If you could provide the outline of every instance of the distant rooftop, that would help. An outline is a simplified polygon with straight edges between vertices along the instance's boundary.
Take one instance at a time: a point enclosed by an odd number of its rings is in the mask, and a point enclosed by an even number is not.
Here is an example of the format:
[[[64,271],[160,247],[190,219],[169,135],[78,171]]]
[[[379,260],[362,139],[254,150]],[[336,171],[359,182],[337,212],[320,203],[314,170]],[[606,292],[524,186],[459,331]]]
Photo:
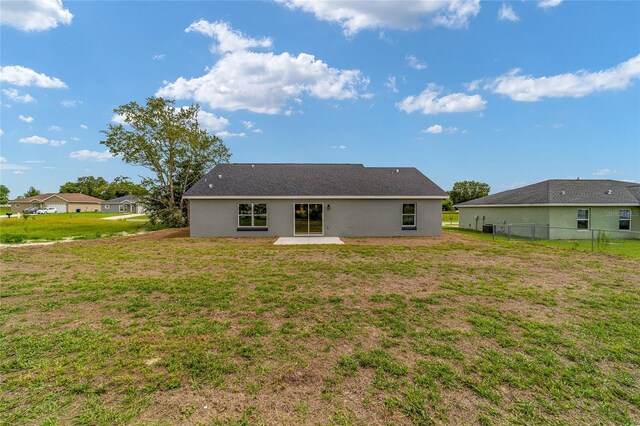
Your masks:
[[[614,180],[606,180],[576,179],[572,180],[562,179],[553,179],[506,191],[458,204],[459,207],[472,206],[526,205],[558,205],[567,204],[572,205],[576,204],[591,205],[605,204],[640,205],[640,184],[636,183]]]
[[[361,164],[274,164],[256,163],[254,164],[220,164],[216,166],[191,188],[185,194],[185,198],[198,197],[225,197],[238,196],[242,197],[281,196],[362,196],[381,197],[385,196],[428,197],[446,198],[447,194],[437,185],[415,168],[399,167],[365,167]]]

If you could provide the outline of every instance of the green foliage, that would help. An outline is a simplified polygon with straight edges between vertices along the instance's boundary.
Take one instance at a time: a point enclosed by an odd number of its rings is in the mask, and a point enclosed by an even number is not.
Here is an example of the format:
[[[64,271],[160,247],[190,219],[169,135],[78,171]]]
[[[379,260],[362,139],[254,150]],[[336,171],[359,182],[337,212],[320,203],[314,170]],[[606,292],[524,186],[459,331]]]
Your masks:
[[[29,197],[42,194],[41,193],[41,191],[32,186],[31,186],[24,195],[24,197]]]
[[[0,184],[0,204],[4,205],[8,203],[9,199],[9,194],[10,192],[7,186]]]
[[[142,184],[148,191],[143,200],[151,221],[159,222],[172,227],[185,226],[187,218],[186,204],[182,200],[183,194],[205,174],[213,165],[230,160],[230,152],[221,139],[201,128],[197,118],[200,106],[194,105],[189,107],[177,108],[174,101],[153,97],[149,97],[144,107],[134,101],[114,109],[115,113],[123,117],[125,124],[109,124],[109,129],[103,132],[107,138],[100,143],[107,147],[112,154],[120,156],[125,163],[141,166],[151,171],[153,177],[143,179]]]
[[[448,193],[453,204],[458,204],[467,201],[483,197],[488,195],[490,191],[490,187],[488,184],[474,181],[465,181],[456,182],[453,186],[453,189]]]
[[[59,192],[64,193],[79,193],[107,200],[127,195],[143,196],[147,191],[141,186],[130,181],[128,177],[122,176],[118,176],[111,183],[102,177],[84,176],[79,178],[74,182],[67,182],[60,186]]]
[[[454,204],[450,197],[448,198],[443,200],[442,203],[442,210],[445,211],[454,211]]]
[[[601,230],[599,230],[597,236],[596,243],[596,247],[597,251],[603,252],[606,251],[606,250],[610,243],[610,238],[605,231]]]

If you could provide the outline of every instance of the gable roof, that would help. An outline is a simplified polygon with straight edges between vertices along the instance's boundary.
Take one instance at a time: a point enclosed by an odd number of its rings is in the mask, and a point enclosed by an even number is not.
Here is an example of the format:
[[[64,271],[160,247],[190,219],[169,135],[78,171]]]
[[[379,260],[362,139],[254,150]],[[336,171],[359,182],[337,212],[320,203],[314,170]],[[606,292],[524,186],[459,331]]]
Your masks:
[[[35,201],[39,202],[43,202],[50,198],[55,196],[62,199],[67,202],[78,202],[90,204],[96,204],[101,203],[102,199],[78,193],[46,193],[34,196],[26,197],[22,199],[11,200],[10,203],[18,203],[22,202],[26,203]]]
[[[100,204],[120,204],[124,202],[127,202],[134,203],[139,201],[138,197],[131,195],[127,195],[119,197],[109,200],[101,201]]]
[[[184,198],[293,197],[403,197],[446,198],[447,194],[433,182],[415,168],[377,167],[365,167],[361,164],[220,164],[215,167],[185,193]]]
[[[458,207],[477,206],[555,205],[640,205],[640,184],[614,180],[577,180],[548,180],[519,188],[498,193],[455,205]]]

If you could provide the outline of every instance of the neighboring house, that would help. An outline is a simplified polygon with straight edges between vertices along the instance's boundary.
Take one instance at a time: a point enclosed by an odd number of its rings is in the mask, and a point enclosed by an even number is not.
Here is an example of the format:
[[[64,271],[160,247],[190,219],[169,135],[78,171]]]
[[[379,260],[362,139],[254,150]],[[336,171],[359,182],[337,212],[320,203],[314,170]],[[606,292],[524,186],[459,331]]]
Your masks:
[[[541,229],[537,232],[538,237],[554,239],[572,239],[591,238],[591,230],[607,230],[640,231],[640,184],[614,180],[548,180],[519,188],[490,195],[456,205],[459,210],[459,228],[482,230],[483,224],[533,224],[550,227],[548,231]],[[510,229],[513,234],[524,233],[528,236],[531,229],[525,226],[514,226]]]
[[[139,199],[137,197],[130,195],[125,195],[114,199],[103,201],[100,204],[101,211],[104,213],[115,212],[121,212],[142,214],[145,210]]]
[[[184,194],[189,203],[190,233],[192,237],[247,236],[441,236],[441,204],[448,194],[415,168],[365,167],[361,164],[219,164]]]
[[[10,201],[11,209],[12,212],[20,212],[29,207],[55,207],[58,212],[74,212],[78,211],[87,212],[100,211],[100,203],[102,200],[98,198],[78,193],[47,193]]]

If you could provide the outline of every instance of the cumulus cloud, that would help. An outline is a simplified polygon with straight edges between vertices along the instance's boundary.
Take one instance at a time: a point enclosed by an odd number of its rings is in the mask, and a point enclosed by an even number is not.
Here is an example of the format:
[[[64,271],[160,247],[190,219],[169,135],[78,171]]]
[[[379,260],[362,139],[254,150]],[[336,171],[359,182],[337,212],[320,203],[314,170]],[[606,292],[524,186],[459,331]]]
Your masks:
[[[512,22],[516,22],[520,20],[518,16],[510,5],[503,3],[498,13],[498,19],[501,20],[507,20]]]
[[[85,129],[85,130],[88,129],[88,126],[84,124],[80,124],[80,128]]]
[[[225,138],[233,138],[237,137],[242,138],[246,137],[246,133],[243,132],[237,133],[230,132],[225,130],[225,131],[218,132],[216,135],[217,136],[224,139]]]
[[[227,24],[213,23],[198,21],[197,30],[193,23],[188,29],[213,37],[217,40],[216,51],[225,52],[217,62],[201,77],[189,78],[179,77],[175,82],[167,82],[156,92],[157,96],[179,99],[189,99],[208,104],[212,108],[219,108],[231,111],[243,109],[258,113],[271,114],[281,113],[288,102],[305,94],[321,99],[354,99],[358,97],[358,88],[368,85],[368,79],[364,78],[359,70],[343,70],[330,67],[322,61],[307,53],[301,53],[296,56],[286,52],[279,54],[268,52],[255,52],[244,50],[250,47],[263,47],[272,45],[264,39],[245,38],[243,34],[232,30]]]
[[[436,134],[443,134],[441,133],[453,134],[457,133],[459,129],[456,127],[444,127],[441,125],[437,124],[431,126],[424,130],[422,130],[423,133]],[[462,133],[467,133],[463,129]]]
[[[333,144],[332,149],[338,149],[342,150],[347,149],[347,146],[345,145],[334,145]]]
[[[397,104],[398,108],[408,113],[419,111],[427,115],[432,114],[447,113],[480,111],[484,109],[486,105],[486,101],[484,101],[480,95],[469,95],[462,93],[455,93],[439,97],[443,89],[431,82],[424,91],[417,96],[409,96],[405,98]]]
[[[82,104],[82,101],[69,99],[63,99],[60,103],[63,107],[70,108],[75,107]]]
[[[50,131],[60,131],[63,129],[59,126],[55,125],[51,125],[48,129]]]
[[[554,98],[565,97],[583,97],[594,92],[625,89],[636,79],[640,78],[640,54],[614,67],[600,71],[590,72],[583,70],[572,73],[567,73],[550,76],[536,77],[528,75],[520,75],[521,69],[515,69],[487,83],[484,88],[491,91],[508,96],[512,99],[517,101],[534,102],[546,97]]]
[[[32,86],[44,88],[67,88],[67,85],[59,79],[55,77],[50,77],[43,73],[39,73],[29,68],[17,65],[0,66],[0,82],[2,82],[18,86]],[[11,4],[15,2],[7,2]]]
[[[6,95],[10,99],[17,102],[28,103],[34,102],[35,98],[28,94],[22,94],[19,90],[12,88],[2,89],[2,93]]]
[[[24,174],[24,172],[19,170],[17,170],[12,173],[19,175]]]
[[[607,168],[605,168],[597,170],[591,174],[594,176],[604,176],[618,174],[620,173],[618,171]]]
[[[184,32],[196,32],[217,40],[217,44],[213,45],[211,50],[215,53],[225,53],[249,50],[253,48],[265,48],[267,49],[272,47],[272,40],[268,38],[257,39],[248,37],[240,31],[233,30],[230,25],[226,22],[217,21],[212,23],[202,19],[191,24]]]
[[[85,149],[71,152],[69,158],[76,159],[81,161],[104,162],[115,157],[107,150],[103,152],[96,151],[92,151]]]
[[[198,111],[197,119],[201,127],[212,132],[217,132],[222,130],[226,128],[229,124],[229,120],[225,118],[203,110]]]
[[[559,5],[564,1],[562,0],[540,0],[538,3],[538,7],[545,9],[558,6]]]
[[[152,56],[152,59],[155,60],[161,61],[165,59],[166,58],[166,54],[156,54]]]
[[[40,136],[35,135],[33,136],[19,139],[19,143],[24,143],[42,145],[48,145],[56,147],[66,144],[66,140],[51,140]]]
[[[407,55],[405,58],[407,65],[408,66],[417,70],[422,70],[427,68],[427,64],[424,62],[418,59],[416,56],[412,55]]]
[[[9,163],[7,159],[4,157],[0,156],[0,168],[1,170],[12,171],[20,171],[29,169],[29,167],[21,165]]]
[[[0,2],[0,21],[3,25],[7,25],[23,31],[42,31],[57,27],[60,24],[68,25],[72,22],[73,15],[69,10],[64,8],[61,0],[22,0],[18,1],[4,1]]]
[[[384,86],[390,90],[391,92],[396,93],[398,92],[398,90],[396,82],[396,77],[394,76],[389,76],[386,83],[384,83]]]
[[[291,0],[276,0],[290,9],[300,9],[306,12],[313,13],[317,19],[326,21],[335,22],[341,25],[346,35],[351,36],[365,29],[379,29],[390,28],[406,30],[418,28],[426,24],[451,28],[467,27],[470,18],[476,17],[480,10],[480,0],[422,0],[398,3],[396,0],[360,1],[343,0],[325,1]]]
[[[254,133],[262,133],[264,132],[260,129],[255,127],[255,123],[250,121],[242,121],[243,126],[248,130],[249,130]]]
[[[28,123],[32,123],[34,120],[34,118],[30,116],[25,116],[21,114],[17,117],[22,121]]]

